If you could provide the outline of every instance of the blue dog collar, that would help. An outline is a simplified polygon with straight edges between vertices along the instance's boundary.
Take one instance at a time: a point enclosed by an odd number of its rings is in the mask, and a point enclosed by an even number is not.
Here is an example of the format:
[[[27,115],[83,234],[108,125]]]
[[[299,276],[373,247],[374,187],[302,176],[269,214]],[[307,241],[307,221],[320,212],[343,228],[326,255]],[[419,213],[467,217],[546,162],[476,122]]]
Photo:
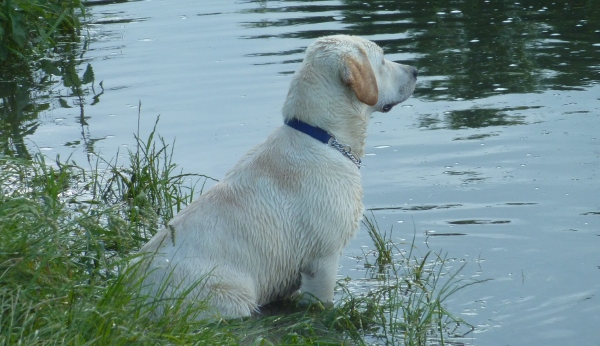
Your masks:
[[[285,124],[320,141],[321,142],[334,148],[341,152],[342,154],[348,158],[360,169],[361,165],[361,160],[351,153],[351,149],[349,145],[342,144],[337,141],[336,137],[330,134],[323,129],[308,124],[300,120],[293,118],[294,119],[286,120]]]

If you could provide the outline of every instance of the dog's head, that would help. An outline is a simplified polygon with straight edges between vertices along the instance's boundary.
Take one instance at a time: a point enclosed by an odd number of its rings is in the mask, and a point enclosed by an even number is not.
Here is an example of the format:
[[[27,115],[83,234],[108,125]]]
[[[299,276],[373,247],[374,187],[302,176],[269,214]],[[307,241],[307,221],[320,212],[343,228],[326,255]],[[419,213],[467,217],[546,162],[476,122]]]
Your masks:
[[[369,107],[363,113],[369,113],[375,111],[388,112],[396,105],[408,99],[414,90],[417,77],[417,70],[413,67],[392,62],[384,58],[383,50],[375,43],[357,36],[337,35],[319,38],[307,48],[304,62],[298,71],[287,98],[301,97],[305,99],[299,103],[311,102],[305,98],[319,98],[317,106],[327,106],[328,100],[340,106],[345,103],[354,108],[364,108],[364,104]],[[316,105],[307,105],[309,110]]]
[[[413,67],[396,63],[385,59],[381,48],[371,41],[355,36],[337,35],[319,38],[306,49],[306,57],[294,76],[283,109],[283,116],[286,121],[296,118],[309,124],[324,129],[338,138],[340,142],[349,145],[357,156],[361,157],[364,153],[366,129],[371,113],[375,111],[388,112],[397,104],[408,99],[414,90],[418,71]]]
[[[341,55],[341,71],[340,75],[343,83],[350,87],[354,92],[358,100],[367,105],[372,106],[374,111],[388,112],[396,105],[408,99],[414,90],[417,77],[417,70],[411,66],[399,64],[385,59],[382,49],[373,42],[359,37],[349,36],[333,36],[329,38],[339,45],[346,46],[350,49],[347,53]],[[328,37],[323,39],[327,41]]]

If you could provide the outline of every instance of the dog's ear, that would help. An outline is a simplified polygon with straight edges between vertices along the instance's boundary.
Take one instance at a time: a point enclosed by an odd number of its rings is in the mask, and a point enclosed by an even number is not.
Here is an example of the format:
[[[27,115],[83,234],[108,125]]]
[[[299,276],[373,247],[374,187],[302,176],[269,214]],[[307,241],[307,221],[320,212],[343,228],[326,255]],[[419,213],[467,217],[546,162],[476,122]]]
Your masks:
[[[342,81],[351,87],[360,101],[368,105],[373,106],[378,102],[378,90],[376,78],[367,56],[363,49],[359,48],[359,54],[347,55],[342,58],[343,67],[342,76]]]

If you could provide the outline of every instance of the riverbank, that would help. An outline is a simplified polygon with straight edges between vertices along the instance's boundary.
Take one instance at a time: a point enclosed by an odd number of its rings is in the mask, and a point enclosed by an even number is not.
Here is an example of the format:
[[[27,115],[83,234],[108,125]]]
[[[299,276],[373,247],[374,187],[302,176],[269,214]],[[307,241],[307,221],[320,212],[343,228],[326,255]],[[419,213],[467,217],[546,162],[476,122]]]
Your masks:
[[[182,297],[157,320],[152,318],[154,308],[147,305],[137,286],[126,281],[131,268],[126,268],[138,248],[176,213],[187,205],[209,177],[179,172],[172,159],[174,143],[167,143],[157,134],[155,129],[144,139],[136,136],[137,146],[127,154],[128,162],[107,161],[97,155],[84,165],[59,157],[52,161],[38,152],[29,160],[0,157],[2,189],[0,199],[0,345],[100,344],[104,345],[159,344],[251,344],[260,345],[369,344],[377,342],[412,345],[424,345],[433,339],[440,343],[471,331],[472,327],[445,309],[444,301],[458,290],[474,282],[461,282],[457,275],[460,269],[449,273],[444,256],[433,253],[420,254],[414,244],[397,244],[392,241],[391,232],[380,232],[375,219],[365,218],[365,224],[373,241],[361,260],[368,273],[368,279],[359,283],[364,288],[356,289],[357,283],[348,278],[339,278],[335,308],[330,309],[314,306],[307,310],[298,308],[291,301],[270,307],[265,315],[246,319],[211,321],[196,321],[193,317],[204,309],[203,301],[184,309]]]

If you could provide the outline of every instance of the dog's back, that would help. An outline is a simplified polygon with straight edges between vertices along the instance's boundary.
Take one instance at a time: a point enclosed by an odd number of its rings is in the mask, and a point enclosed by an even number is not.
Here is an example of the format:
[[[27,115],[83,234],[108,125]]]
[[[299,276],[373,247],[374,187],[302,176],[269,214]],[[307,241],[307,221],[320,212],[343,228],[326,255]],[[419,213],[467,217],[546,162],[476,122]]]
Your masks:
[[[196,288],[186,294],[193,300],[209,299],[209,304],[224,316],[246,316],[262,305],[277,299],[286,298],[300,288],[302,273],[311,274],[314,260],[333,253],[337,257],[357,229],[362,212],[360,175],[352,163],[333,151],[322,151],[323,144],[316,142],[311,138],[288,127],[282,127],[274,132],[268,140],[251,151],[217,184],[175,217],[169,224],[169,228],[164,229],[139,251],[150,254],[144,286],[150,295],[177,296],[195,284]],[[160,287],[157,283],[169,282],[170,287]]]

